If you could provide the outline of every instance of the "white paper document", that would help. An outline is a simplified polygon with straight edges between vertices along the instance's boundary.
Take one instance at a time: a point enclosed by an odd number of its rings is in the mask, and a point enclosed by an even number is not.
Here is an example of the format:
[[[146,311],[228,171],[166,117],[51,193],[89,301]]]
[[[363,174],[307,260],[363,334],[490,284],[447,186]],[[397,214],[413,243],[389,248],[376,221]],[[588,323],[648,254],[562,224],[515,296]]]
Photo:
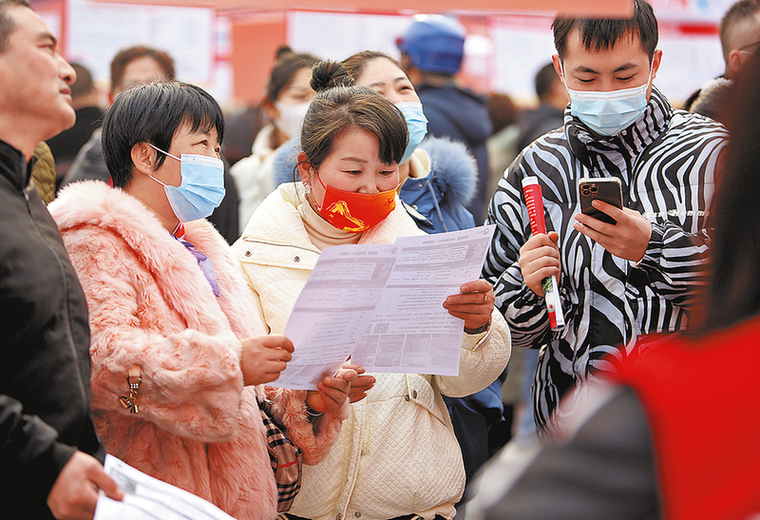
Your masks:
[[[447,296],[460,293],[461,285],[478,279],[495,225],[454,232],[400,238],[393,244],[369,244],[337,246],[324,249],[297,301],[283,333],[296,346],[293,358],[277,380],[269,384],[285,388],[313,390],[325,376],[334,374],[350,356],[351,362],[364,366],[368,372],[384,372],[458,375],[464,320],[451,316],[442,305]]]
[[[125,496],[123,501],[115,501],[102,494],[99,496],[93,520],[234,520],[233,518],[211,503],[193,494],[152,477],[128,465],[119,459],[110,455],[106,455],[104,468],[124,492]]]

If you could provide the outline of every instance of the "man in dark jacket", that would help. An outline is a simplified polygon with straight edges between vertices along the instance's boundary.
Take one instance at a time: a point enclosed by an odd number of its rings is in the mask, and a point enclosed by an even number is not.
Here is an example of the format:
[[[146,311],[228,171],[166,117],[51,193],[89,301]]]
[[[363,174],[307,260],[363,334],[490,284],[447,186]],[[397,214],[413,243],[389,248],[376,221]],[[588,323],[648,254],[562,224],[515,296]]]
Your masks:
[[[493,129],[488,113],[486,99],[469,90],[459,87],[454,77],[461,67],[465,37],[465,30],[455,19],[441,15],[430,15],[412,23],[398,45],[402,53],[401,63],[409,78],[415,86],[428,120],[428,131],[431,136],[446,137],[464,143],[477,162],[478,170],[478,179],[475,196],[471,200],[467,207],[478,225],[485,219],[486,200],[489,172],[486,144],[486,139],[491,136]]]
[[[0,293],[0,343],[4,360],[0,372],[0,472],[3,476],[0,491],[0,502],[7,511],[23,511],[24,518],[93,518],[99,488],[112,498],[121,499],[122,493],[100,464],[105,452],[90,417],[89,356],[89,335],[86,302],[55,224],[34,189],[28,189],[31,167],[28,163],[36,144],[73,125],[75,117],[69,87],[75,78],[75,72],[58,53],[55,38],[25,0],[0,0],[0,121]]]
[[[521,112],[519,121],[520,133],[515,145],[517,154],[539,137],[554,129],[561,127],[564,121],[564,112],[569,100],[567,92],[561,79],[557,74],[551,61],[537,72],[535,78],[535,88],[540,104],[534,109],[526,109]]]

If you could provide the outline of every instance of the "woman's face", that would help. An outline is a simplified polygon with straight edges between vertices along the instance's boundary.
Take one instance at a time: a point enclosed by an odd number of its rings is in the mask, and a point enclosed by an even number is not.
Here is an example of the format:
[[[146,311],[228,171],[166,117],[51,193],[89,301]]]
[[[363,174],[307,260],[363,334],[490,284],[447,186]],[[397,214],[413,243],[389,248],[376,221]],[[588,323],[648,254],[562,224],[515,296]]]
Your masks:
[[[310,102],[315,97],[315,91],[310,87],[311,72],[311,68],[300,68],[293,76],[290,83],[281,90],[276,101],[286,105],[299,105]]]
[[[357,77],[356,82],[359,85],[368,87],[377,91],[394,104],[402,102],[419,102],[420,100],[416,93],[412,84],[404,72],[392,62],[384,58],[377,58],[367,62],[364,67],[361,74]]]
[[[172,139],[168,152],[176,157],[181,157],[182,154],[192,154],[201,155],[219,159],[221,147],[218,141],[218,136],[215,128],[208,130],[198,129],[192,131],[192,123],[185,121],[176,130]],[[153,175],[164,183],[175,187],[180,186],[182,181],[181,170],[181,162],[171,157],[166,157],[161,167],[156,170]],[[163,187],[156,183],[155,189],[163,191]]]
[[[399,173],[397,164],[384,164],[379,160],[379,141],[371,132],[353,126],[344,132],[334,142],[332,152],[318,169],[319,179],[313,167],[308,164],[301,164],[300,173],[303,181],[310,183],[313,201],[320,206],[323,202],[325,191],[320,182],[341,190],[366,194],[373,194],[394,189],[399,185]],[[299,160],[305,158],[305,154]]]
[[[265,113],[274,124],[277,130],[275,146],[279,146],[288,139],[298,134],[308,105],[316,94],[309,84],[311,73],[310,68],[303,68],[296,71],[290,81],[280,92],[275,102],[265,102],[264,107]]]

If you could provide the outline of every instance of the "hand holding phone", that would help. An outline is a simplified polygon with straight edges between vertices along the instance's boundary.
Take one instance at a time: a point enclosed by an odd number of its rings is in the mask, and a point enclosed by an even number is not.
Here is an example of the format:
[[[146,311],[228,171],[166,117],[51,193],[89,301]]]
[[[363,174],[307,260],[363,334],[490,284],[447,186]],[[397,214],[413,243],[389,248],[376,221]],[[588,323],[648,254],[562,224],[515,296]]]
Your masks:
[[[622,193],[620,180],[616,178],[581,178],[578,182],[579,199],[582,213],[606,223],[614,224],[618,223],[613,218],[606,214],[595,208],[591,204],[593,200],[601,200],[622,209]]]
[[[633,262],[639,262],[644,256],[647,250],[652,233],[652,224],[640,213],[632,209],[622,207],[621,184],[618,179],[608,178],[583,178],[578,181],[579,198],[583,216],[575,215],[574,229],[590,238],[614,256]],[[619,208],[621,212],[614,212],[619,220],[617,222],[610,216],[595,208],[591,204],[593,200],[601,200]],[[614,226],[605,226],[604,231],[599,230],[602,226],[594,226],[593,222],[589,224],[589,217],[597,219],[601,222],[610,223]]]

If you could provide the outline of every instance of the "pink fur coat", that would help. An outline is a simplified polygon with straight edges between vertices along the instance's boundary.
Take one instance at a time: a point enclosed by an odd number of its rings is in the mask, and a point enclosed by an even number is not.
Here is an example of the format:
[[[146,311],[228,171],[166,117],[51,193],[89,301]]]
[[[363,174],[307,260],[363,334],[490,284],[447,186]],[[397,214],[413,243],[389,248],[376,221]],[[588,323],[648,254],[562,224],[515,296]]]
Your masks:
[[[265,434],[255,395],[264,396],[264,387],[244,387],[240,364],[240,339],[267,333],[260,310],[224,240],[205,219],[185,224],[185,239],[211,259],[222,297],[216,297],[193,256],[163,228],[155,216],[137,199],[97,181],[72,184],[48,207],[58,225],[87,298],[91,336],[93,415],[108,452],[146,473],[205,498],[238,519],[270,520],[276,516],[276,489],[265,443]],[[347,407],[333,416],[324,418],[319,436],[315,436],[305,413],[305,393],[266,387],[266,394],[275,401],[275,413],[283,417],[291,439],[303,448],[305,463],[318,463],[336,437]],[[142,378],[138,401],[139,414],[130,414],[118,399],[128,395],[127,374],[131,366],[139,366]]]

